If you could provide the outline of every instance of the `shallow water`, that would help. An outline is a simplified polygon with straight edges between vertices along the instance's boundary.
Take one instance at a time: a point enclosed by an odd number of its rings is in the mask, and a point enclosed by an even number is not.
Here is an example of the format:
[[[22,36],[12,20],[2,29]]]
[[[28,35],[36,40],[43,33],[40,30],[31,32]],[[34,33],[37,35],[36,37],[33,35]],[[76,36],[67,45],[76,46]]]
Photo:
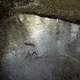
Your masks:
[[[75,57],[79,57],[79,42],[79,38],[77,39],[77,37],[79,30],[79,25],[66,22],[65,22],[61,20],[56,19],[52,19],[41,17],[34,15],[19,15],[18,17],[21,23],[24,24],[24,30],[18,30],[22,28],[18,28],[19,26],[12,26],[8,33],[8,39],[9,43],[8,48],[5,48],[5,52],[8,54],[4,54],[2,61],[2,65],[5,73],[8,77],[11,80],[63,80],[79,80],[80,78],[79,76],[77,79],[76,74],[80,74],[79,70],[76,70],[80,65],[79,59]],[[74,48],[75,46],[76,50],[75,51],[76,53],[72,53],[72,51]],[[76,78],[73,79],[73,74],[74,74]],[[72,65],[74,67],[71,69]],[[71,78],[67,78],[69,77],[69,74]],[[76,44],[76,46],[72,45],[75,44]],[[75,40],[77,40],[78,41],[76,42]],[[71,51],[68,50],[72,49],[71,50]],[[70,45],[69,47],[67,46]],[[15,28],[17,27],[17,29]],[[69,72],[66,72],[67,71]],[[64,75],[66,76],[63,76]]]

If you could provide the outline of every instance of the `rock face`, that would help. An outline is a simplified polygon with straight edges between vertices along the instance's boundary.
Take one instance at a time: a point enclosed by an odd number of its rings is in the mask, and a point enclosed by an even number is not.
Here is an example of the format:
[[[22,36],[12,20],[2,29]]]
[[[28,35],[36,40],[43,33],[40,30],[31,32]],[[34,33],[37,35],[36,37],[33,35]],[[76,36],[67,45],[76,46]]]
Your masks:
[[[21,7],[21,4],[19,8],[19,6],[14,8],[19,11],[16,12],[20,11],[18,12],[22,12],[25,13],[23,12],[29,13],[31,13],[34,14],[32,13],[37,14],[43,16],[48,16],[54,18],[60,18],[66,20],[72,21],[75,22],[79,21],[80,15],[79,16],[80,12],[80,8],[79,7],[80,1],[76,0],[78,1],[74,0],[62,0],[64,1],[58,0],[33,0],[33,2],[31,2],[28,4],[23,6],[24,2]]]
[[[10,14],[23,13],[37,14],[37,15],[50,17],[55,18],[59,18],[65,20],[67,20],[73,22],[79,23],[80,21],[80,1],[78,0],[61,0],[63,1],[59,0],[22,0],[24,1],[20,0],[16,0],[18,1],[14,0],[12,1],[9,0],[5,1],[1,1],[0,5],[1,3],[1,7],[0,11],[1,9],[0,14],[4,15],[2,14],[7,15],[8,14],[9,15]],[[7,13],[8,12],[10,13]]]

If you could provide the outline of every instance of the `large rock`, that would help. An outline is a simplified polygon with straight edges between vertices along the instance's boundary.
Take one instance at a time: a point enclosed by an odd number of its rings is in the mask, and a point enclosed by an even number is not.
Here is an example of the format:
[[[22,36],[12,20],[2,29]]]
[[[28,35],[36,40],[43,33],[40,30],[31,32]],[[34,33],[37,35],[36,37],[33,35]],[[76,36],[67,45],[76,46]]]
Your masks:
[[[10,14],[11,13],[14,13],[12,12],[17,13],[25,13],[36,14],[41,16],[45,16],[54,18],[58,18],[66,20],[73,22],[75,22],[79,23],[80,21],[80,1],[78,0],[61,0],[63,1],[59,0],[22,0],[24,1],[20,0],[18,1],[14,0],[12,1],[8,0],[8,2],[6,1],[2,2],[4,1],[1,1],[1,5],[2,9],[0,10],[3,12],[0,12],[1,13],[8,12],[8,10],[11,10]],[[11,9],[10,7],[11,5]],[[8,8],[9,6],[9,9]]]

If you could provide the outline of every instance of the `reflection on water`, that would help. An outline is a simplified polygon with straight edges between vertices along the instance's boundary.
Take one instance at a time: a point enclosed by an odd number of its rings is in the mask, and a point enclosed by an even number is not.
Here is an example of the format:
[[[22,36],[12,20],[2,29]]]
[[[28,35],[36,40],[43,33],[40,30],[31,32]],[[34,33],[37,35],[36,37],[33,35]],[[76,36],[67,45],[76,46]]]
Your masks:
[[[80,33],[79,28],[80,26],[78,25],[67,22],[62,21],[62,20],[46,18],[45,17],[41,17],[34,15],[28,15],[30,14],[24,15],[20,14],[19,16],[18,14],[18,19],[20,20],[20,24],[23,24],[25,29],[23,32],[23,28],[21,31],[22,26],[21,28],[17,28],[21,26],[13,26],[13,24],[10,30],[10,33],[8,35],[9,42],[9,46],[11,46],[8,50],[7,48],[7,53],[8,54],[4,55],[3,60],[4,64],[3,65],[5,69],[3,69],[7,72],[9,72],[9,78],[12,80],[54,80],[51,78],[52,74],[51,72],[54,67],[54,63],[49,63],[46,61],[46,57],[44,56],[49,56],[49,60],[52,62],[53,62],[53,58],[52,57],[52,61],[50,57],[57,55],[65,55],[66,57],[67,53],[66,50],[66,46],[74,42],[78,37],[79,31]],[[37,56],[38,58],[34,57]],[[42,57],[44,58],[41,58]]]
[[[56,19],[52,19],[46,18],[42,17],[44,18],[34,15],[19,15],[19,18],[21,21],[25,26],[28,30],[28,32],[30,36],[30,38],[36,46],[37,49],[39,53],[39,55],[45,55],[49,54],[50,56],[50,52],[52,54],[56,53],[57,50],[59,53],[63,53],[65,49],[64,48],[65,45],[69,43],[75,39],[76,39],[76,36],[79,29],[79,25],[73,24],[66,22]]]

